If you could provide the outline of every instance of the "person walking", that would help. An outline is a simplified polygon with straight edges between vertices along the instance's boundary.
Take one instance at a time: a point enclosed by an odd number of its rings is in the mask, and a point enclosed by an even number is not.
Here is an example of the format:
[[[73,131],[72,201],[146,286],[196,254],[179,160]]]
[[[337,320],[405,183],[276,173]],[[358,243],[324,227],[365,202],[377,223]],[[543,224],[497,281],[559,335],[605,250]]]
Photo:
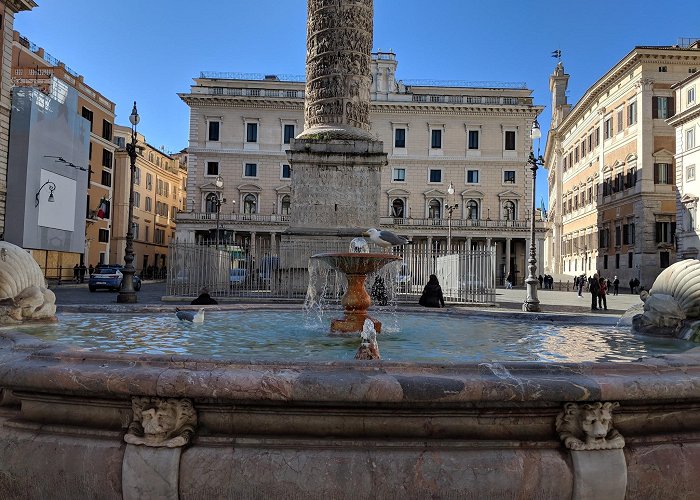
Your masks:
[[[598,311],[598,299],[600,287],[599,283],[599,279],[597,273],[595,273],[590,281],[589,287],[589,291],[591,295],[592,300],[591,305],[591,310]]]
[[[437,308],[444,307],[445,305],[443,294],[442,290],[437,277],[433,274],[431,274],[428,282],[425,286],[422,294],[419,300],[419,304],[425,307],[433,307]]]
[[[615,276],[613,282],[613,293],[614,295],[618,295],[620,281],[617,276]]]
[[[608,288],[606,279],[601,277],[599,280],[598,304],[599,309],[607,310],[607,302],[606,297]]]
[[[508,289],[512,289],[513,287],[513,277],[512,272],[509,272],[506,278],[506,288]]]
[[[584,286],[585,278],[583,275],[578,278],[578,296],[581,297],[582,297],[583,288]]]
[[[630,292],[632,294],[634,294],[634,289],[635,279],[633,278],[631,278],[629,282]]]
[[[77,284],[79,281],[79,272],[80,272],[79,268],[79,264],[75,264],[73,268],[73,274],[74,280]]]
[[[542,289],[544,280],[542,275],[540,275],[538,276],[539,288]]]

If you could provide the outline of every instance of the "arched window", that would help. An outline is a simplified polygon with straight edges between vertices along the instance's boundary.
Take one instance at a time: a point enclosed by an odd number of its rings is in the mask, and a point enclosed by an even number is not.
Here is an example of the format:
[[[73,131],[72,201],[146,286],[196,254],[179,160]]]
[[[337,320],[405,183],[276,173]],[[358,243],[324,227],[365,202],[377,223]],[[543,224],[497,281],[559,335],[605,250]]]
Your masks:
[[[205,213],[215,213],[217,210],[217,194],[212,192],[206,195],[205,202]]]
[[[475,200],[469,200],[467,203],[467,217],[472,220],[478,220],[479,218],[479,205],[477,201]]]
[[[284,195],[281,200],[281,214],[284,215],[289,215],[290,212],[291,198],[289,195]]]
[[[405,217],[404,216],[404,201],[401,199],[394,199],[392,203],[392,217],[401,218]]]
[[[442,205],[440,201],[436,199],[432,199],[429,203],[429,218],[434,219],[441,219],[441,209]]]
[[[253,194],[246,194],[243,200],[243,214],[253,214],[257,213],[257,197]]]
[[[515,203],[512,201],[506,201],[503,205],[503,216],[505,220],[515,220]]]

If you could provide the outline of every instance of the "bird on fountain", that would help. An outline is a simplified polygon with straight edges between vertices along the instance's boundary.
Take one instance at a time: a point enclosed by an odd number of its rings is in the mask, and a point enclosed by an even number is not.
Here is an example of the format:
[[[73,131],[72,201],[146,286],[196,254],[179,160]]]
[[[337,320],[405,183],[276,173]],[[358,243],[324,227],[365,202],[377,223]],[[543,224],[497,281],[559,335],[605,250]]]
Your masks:
[[[413,242],[402,236],[399,236],[389,231],[381,231],[374,228],[370,228],[362,235],[369,237],[370,241],[383,248],[389,248],[395,246],[400,246],[410,244]]]
[[[176,317],[181,321],[188,321],[194,323],[203,323],[204,319],[204,308],[201,308],[195,313],[191,311],[183,311],[176,307]]]

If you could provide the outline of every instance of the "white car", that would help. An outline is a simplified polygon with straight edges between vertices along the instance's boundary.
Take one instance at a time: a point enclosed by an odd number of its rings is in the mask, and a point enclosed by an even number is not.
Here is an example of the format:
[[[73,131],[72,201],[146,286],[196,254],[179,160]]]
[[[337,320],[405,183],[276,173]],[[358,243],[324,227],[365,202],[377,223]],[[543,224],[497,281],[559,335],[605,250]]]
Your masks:
[[[231,269],[229,273],[230,283],[231,286],[239,286],[243,285],[247,277],[247,273],[246,269],[242,268],[234,268],[236,269]]]

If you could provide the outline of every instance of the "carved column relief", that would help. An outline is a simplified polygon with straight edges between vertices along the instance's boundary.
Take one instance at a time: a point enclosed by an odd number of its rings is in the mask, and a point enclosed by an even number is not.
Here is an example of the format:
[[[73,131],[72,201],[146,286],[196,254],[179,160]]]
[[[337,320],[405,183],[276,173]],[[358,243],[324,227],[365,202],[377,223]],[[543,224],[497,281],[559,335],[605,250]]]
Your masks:
[[[369,119],[371,50],[373,41],[373,0],[308,0],[306,79],[305,130],[299,137],[321,134],[330,139],[371,139]]]

